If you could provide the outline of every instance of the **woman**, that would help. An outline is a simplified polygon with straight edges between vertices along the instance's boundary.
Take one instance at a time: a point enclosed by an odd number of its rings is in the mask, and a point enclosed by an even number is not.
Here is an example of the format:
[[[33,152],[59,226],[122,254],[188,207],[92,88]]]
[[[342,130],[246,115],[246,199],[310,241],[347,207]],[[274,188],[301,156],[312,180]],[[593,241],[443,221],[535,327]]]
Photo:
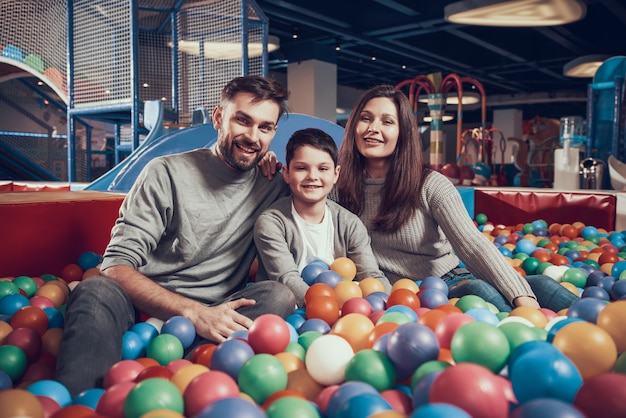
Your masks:
[[[494,245],[476,228],[466,209],[458,192],[449,180],[441,174],[424,166],[420,140],[411,105],[404,93],[389,85],[381,85],[366,91],[356,104],[347,122],[343,141],[339,153],[339,161],[342,171],[332,198],[359,216],[370,232],[373,250],[382,271],[393,282],[404,277],[419,280],[429,276],[443,277],[450,289],[449,298],[472,294],[480,296],[501,311],[509,311],[516,306],[544,307],[557,311],[569,307],[578,297],[548,276],[521,277],[504,258]],[[459,258],[467,268],[461,267]]]

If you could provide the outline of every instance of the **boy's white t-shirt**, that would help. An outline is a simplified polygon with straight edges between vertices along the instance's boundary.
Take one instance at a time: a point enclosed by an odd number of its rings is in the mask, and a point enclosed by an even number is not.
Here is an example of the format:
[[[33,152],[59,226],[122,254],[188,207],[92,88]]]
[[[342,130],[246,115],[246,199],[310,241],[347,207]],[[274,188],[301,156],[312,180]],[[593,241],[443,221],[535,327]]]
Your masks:
[[[303,257],[298,261],[298,271],[302,271],[308,264],[315,260],[320,260],[329,265],[334,261],[334,227],[327,204],[325,207],[325,212],[322,222],[318,224],[314,224],[307,222],[300,217],[292,202],[292,215],[294,218],[297,226],[302,237],[303,245]]]

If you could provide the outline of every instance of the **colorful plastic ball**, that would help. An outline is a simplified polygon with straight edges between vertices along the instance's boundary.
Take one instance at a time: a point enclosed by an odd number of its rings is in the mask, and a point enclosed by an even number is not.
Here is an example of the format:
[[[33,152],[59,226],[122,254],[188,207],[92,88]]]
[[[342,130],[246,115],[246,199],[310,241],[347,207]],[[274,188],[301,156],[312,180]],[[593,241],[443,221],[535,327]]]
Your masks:
[[[626,327],[624,323],[626,316],[626,300],[619,300],[611,303],[604,307],[599,313],[596,320],[596,325],[609,334],[616,345],[617,351],[620,353],[626,352]]]
[[[254,319],[248,331],[248,342],[256,354],[264,353],[271,354],[275,354],[284,351],[290,341],[290,331],[284,319],[276,314],[264,314]]]
[[[335,297],[337,301],[340,308],[341,309],[344,303],[350,299],[355,298],[360,298],[364,296],[358,282],[349,280],[343,280],[337,284],[334,289],[335,293]]]
[[[617,300],[624,299],[626,296],[626,278],[615,281],[610,290],[609,294],[612,300]]]
[[[10,376],[5,371],[0,369],[0,392],[6,389],[11,389],[13,386],[13,382]]]
[[[44,418],[45,414],[43,407],[35,395],[26,390],[20,389],[10,389],[6,390],[0,391],[0,405],[3,405],[0,409],[0,417],[4,418],[17,417]]]
[[[366,297],[371,294],[375,292],[385,292],[384,286],[381,281],[375,278],[369,277],[363,279],[358,282],[363,294],[363,297]]]
[[[124,417],[124,404],[130,391],[135,387],[136,383],[135,382],[125,381],[127,382],[122,382],[105,389],[105,391],[100,398],[96,407],[96,413],[103,416],[110,417]]]
[[[313,402],[316,400],[320,393],[325,387],[314,380],[308,371],[305,366],[303,361],[301,367],[291,371],[288,374],[288,379],[287,390],[294,391],[300,394],[303,398]]]
[[[22,376],[25,371],[28,364],[28,360],[24,350],[16,346],[10,345],[0,345],[0,371],[4,371],[15,382]]]
[[[403,305],[415,310],[421,306],[419,297],[418,297],[417,293],[409,289],[403,288],[399,288],[391,292],[387,300],[387,308],[396,305]]]
[[[211,403],[207,406],[198,414],[196,418],[222,418],[227,417],[250,418],[267,418],[266,413],[257,405],[245,399],[238,397],[231,397],[219,399]]]
[[[301,276],[305,282],[310,286],[314,284],[318,275],[323,272],[329,269],[318,263],[309,263],[302,269]]]
[[[478,224],[478,225],[482,225],[486,223],[488,219],[487,215],[483,213],[480,213],[475,216],[475,219]]]
[[[380,392],[393,388],[396,381],[396,374],[394,364],[386,355],[371,349],[365,349],[357,352],[347,365],[345,372],[345,377],[346,381],[359,381],[367,383],[373,386]]]
[[[409,376],[422,364],[428,361],[437,359],[440,347],[437,337],[431,329],[424,325],[416,323],[407,323],[400,326],[390,333],[387,343],[387,354],[392,361],[396,369],[398,378],[400,380]]]
[[[285,321],[293,326],[294,328],[295,329],[299,331],[300,328],[306,320],[306,319],[303,315],[294,313],[290,315],[285,318]]]
[[[104,394],[105,390],[101,388],[91,388],[85,390],[77,395],[72,399],[72,403],[78,405],[82,405],[86,406],[95,411],[98,403],[103,394]]]
[[[154,359],[161,365],[167,365],[170,361],[183,358],[184,352],[184,348],[182,343],[176,336],[169,334],[160,334],[153,339],[147,347],[146,352],[147,357]]]
[[[577,322],[585,321],[582,318],[562,316],[560,316],[551,321],[549,321],[546,325],[545,329],[548,331],[547,335],[546,340],[551,343],[553,342],[554,338],[559,331],[570,324]]]
[[[317,409],[312,403],[307,400],[296,397],[291,397],[287,396],[279,399],[273,402],[266,408],[267,418],[290,418],[295,416],[305,418],[318,418],[320,415]]]
[[[324,321],[330,326],[336,322],[340,315],[340,304],[334,296],[314,296],[307,300],[306,311],[306,318],[311,319],[316,318]]]
[[[441,371],[432,383],[428,399],[430,403],[447,403],[462,409],[471,416],[502,417],[508,416],[509,408],[509,403],[499,382],[491,371],[484,367],[473,363],[461,363]]]
[[[328,333],[331,329],[330,325],[325,321],[321,319],[317,318],[312,318],[304,321],[298,330],[299,334],[309,331],[315,331],[324,334]]]
[[[516,397],[520,404],[536,399],[548,397],[571,403],[582,382],[582,378],[574,363],[557,350],[546,350],[536,349],[525,353],[516,358],[509,371],[509,377]]]
[[[67,283],[75,281],[81,281],[84,271],[77,263],[71,263],[66,265],[62,268],[60,277]]]
[[[580,318],[588,322],[595,323],[599,314],[609,303],[605,300],[596,298],[586,297],[575,301],[567,310],[567,316],[571,318]]]
[[[539,340],[541,339],[537,328],[520,323],[512,322],[497,326],[507,339],[512,353],[521,345],[527,342]]]
[[[374,292],[364,297],[370,304],[374,312],[385,310],[386,307],[387,295],[381,292]]]
[[[183,395],[187,387],[192,380],[201,374],[208,372],[209,368],[207,366],[199,364],[192,363],[182,367],[174,372],[170,380],[178,389]]]
[[[183,396],[178,390],[176,386],[166,379],[158,378],[149,378],[138,383],[130,390],[124,403],[124,418],[139,418],[143,415],[154,410],[163,409],[171,410],[183,414],[185,406]]]
[[[536,244],[532,241],[528,239],[519,239],[515,245],[515,252],[518,253],[524,253],[529,255],[533,253],[537,248]]]
[[[464,325],[458,329],[452,338],[450,347],[454,360],[458,363],[469,362],[481,365],[496,373],[500,372],[506,364],[510,354],[510,347],[507,339],[503,332],[494,325],[488,323],[475,321]]]
[[[274,356],[269,354],[262,353],[254,356],[245,363],[240,370],[238,380],[240,390],[248,395],[258,404],[262,404],[270,396],[274,393],[280,390],[286,389],[288,379],[286,370],[281,361]]]
[[[484,308],[488,309],[488,305],[480,296],[474,295],[465,295],[458,299],[458,300],[454,305],[459,308],[463,313],[470,309],[475,308]]]
[[[48,328],[48,317],[44,311],[40,308],[32,306],[24,306],[15,312],[10,319],[11,326],[15,329],[24,327],[33,329],[40,335],[44,334]]]
[[[411,393],[413,408],[416,409],[420,407],[429,403],[430,390],[432,386],[433,381],[438,377],[442,370],[438,370],[425,374],[418,379],[414,380],[412,378],[412,391]]]
[[[227,374],[231,377],[236,380],[242,366],[251,358],[256,354],[248,342],[236,339],[225,341],[218,345],[211,358],[210,369],[221,371]]]
[[[373,313],[373,309],[370,303],[366,299],[361,297],[362,298],[352,298],[348,300],[342,305],[341,314],[343,316],[351,313],[355,313],[363,315],[368,316]]]
[[[465,314],[473,318],[477,321],[487,323],[496,326],[499,324],[500,320],[494,313],[487,309],[483,308],[472,308],[465,312]]]
[[[448,292],[448,287],[445,281],[439,277],[435,276],[428,276],[422,280],[419,286],[419,290],[423,291],[427,289],[436,289],[441,291],[447,294]]]
[[[607,301],[607,302],[611,300],[611,295],[604,288],[597,286],[588,286],[583,289],[582,295],[581,293],[581,298],[594,298],[603,300]],[[626,280],[624,283],[626,284]]]
[[[48,318],[48,329],[53,328],[64,328],[64,314],[58,309],[54,307],[45,307],[42,308],[44,312]]]
[[[32,278],[27,276],[18,276],[13,279],[13,283],[20,289],[24,292],[27,297],[30,298],[35,295],[38,288],[36,281]]]
[[[59,308],[66,303],[69,293],[69,289],[67,289],[67,286],[61,283],[59,285],[59,280],[54,280],[48,282],[40,287],[36,292],[36,296],[44,297],[48,299],[53,303],[55,307]]]
[[[374,416],[379,413],[387,411],[392,411],[391,405],[378,393],[365,393],[354,396],[347,400],[337,412],[337,416],[344,418],[370,417]]]
[[[442,403],[438,404],[434,403],[424,405],[418,408],[411,414],[410,418],[471,418],[471,416],[462,409],[453,405]]]
[[[583,379],[585,380],[593,376],[610,371],[613,367],[617,358],[617,349],[615,343],[609,334],[605,330],[594,324],[583,321],[579,321],[567,325],[557,332],[552,343],[573,362],[580,372]]]
[[[352,280],[356,277],[357,269],[355,263],[347,257],[338,257],[330,264],[329,269],[338,273],[344,279]]]
[[[626,416],[626,404],[624,400],[626,396],[626,375],[619,373],[603,373],[585,380],[579,390],[572,404],[587,417],[617,418]]]
[[[354,355],[354,351],[351,344],[344,338],[337,335],[327,334],[316,338],[307,349],[305,357],[305,361],[306,367],[314,380],[323,385],[327,385],[339,384],[345,380],[345,370],[347,365]],[[328,355],[332,352],[332,356]]]
[[[182,316],[173,316],[164,322],[161,329],[161,334],[171,334],[180,340],[184,349],[189,348],[196,338],[196,332],[195,327],[191,321],[187,318]]]
[[[64,407],[72,403],[72,397],[68,389],[60,382],[53,380],[41,380],[36,382],[31,383],[26,389],[33,394],[36,395],[46,396],[53,399],[58,404],[62,407]]]
[[[29,299],[25,295],[19,294],[10,294],[6,295],[0,299],[0,315],[5,315],[11,317],[20,309],[30,305]]]
[[[122,341],[122,360],[129,359],[133,360],[145,356],[146,352],[146,345],[139,335],[132,331],[127,331],[123,334]]]
[[[438,306],[448,303],[448,298],[447,289],[445,292],[436,288],[426,288],[428,289],[423,289],[418,293],[418,297],[420,302],[421,307],[425,307],[431,309],[435,308]]]
[[[19,294],[19,289],[17,285],[12,282],[14,281],[8,280],[0,280],[0,299],[7,295],[14,294]]]
[[[77,263],[82,269],[84,271],[97,266],[102,262],[103,257],[95,252],[90,251],[86,251],[79,255]]]
[[[619,277],[622,272],[626,270],[626,262],[625,260],[621,260],[614,263],[611,269],[611,273],[610,275],[615,277]]]
[[[470,316],[463,313],[450,313],[439,320],[434,330],[433,330],[439,342],[440,347],[443,348],[449,349],[452,338],[456,331],[462,326],[476,320]]]
[[[196,376],[186,387],[183,394],[185,414],[188,416],[195,416],[212,403],[220,399],[239,396],[239,388],[235,379],[221,371],[215,370],[211,370]]]
[[[145,368],[142,364],[135,360],[122,360],[112,365],[107,371],[103,379],[103,388],[107,389],[117,384],[124,382],[134,382],[139,373]]]
[[[364,315],[356,313],[351,313],[339,318],[333,326],[332,329],[333,334],[343,337],[345,340],[349,342],[355,352],[367,347],[369,335],[374,328],[374,325],[368,317]]]
[[[578,268],[568,268],[563,274],[561,278],[562,282],[566,282],[571,283],[577,287],[582,288],[586,286],[587,280],[587,276],[584,271]]]
[[[15,346],[21,348],[29,361],[32,362],[38,358],[42,348],[42,338],[36,331],[30,328],[21,327],[23,328],[16,328],[7,335],[2,344]]]
[[[325,283],[315,283],[309,287],[306,292],[304,298],[305,305],[309,305],[309,302],[312,298],[320,296],[330,297],[335,298],[335,292],[333,288],[329,285]]]
[[[152,324],[147,322],[138,322],[131,327],[130,330],[140,336],[146,347],[147,347],[154,337],[155,337],[159,334],[159,330]]]
[[[172,377],[173,373],[168,367],[159,365],[155,365],[144,368],[138,375],[135,380],[136,383],[149,379],[154,378],[159,378],[163,379],[168,380]]]
[[[331,287],[334,288],[342,279],[341,275],[335,271],[331,270],[326,270],[319,273],[315,279],[314,283],[322,283],[327,284]]]
[[[407,322],[415,322],[419,319],[416,311],[405,305],[394,305],[387,308],[384,315],[389,316],[389,314],[396,312],[400,313],[406,316],[410,320]],[[399,323],[404,323],[407,321],[396,321]],[[394,322],[393,320],[389,320],[386,322]],[[385,322],[381,320],[380,322]]]
[[[308,331],[301,333],[298,339],[297,346],[301,347],[304,352],[308,351],[310,346],[315,340],[323,335],[325,335],[320,332],[316,331]],[[292,351],[295,347],[291,346]],[[286,351],[290,349],[289,345]]]
[[[547,397],[545,398],[534,399],[519,406],[514,409],[510,416],[512,418],[535,418],[543,416],[554,418],[587,418],[581,412],[570,403],[557,399]]]
[[[373,395],[378,395],[378,391],[368,383],[357,381],[348,381],[329,391],[330,393],[326,402],[320,405],[320,399],[316,399],[316,403],[320,406],[321,411],[325,412],[327,417],[339,417],[342,410],[350,399],[360,395],[370,394]],[[326,394],[326,389],[319,394],[321,395]]]

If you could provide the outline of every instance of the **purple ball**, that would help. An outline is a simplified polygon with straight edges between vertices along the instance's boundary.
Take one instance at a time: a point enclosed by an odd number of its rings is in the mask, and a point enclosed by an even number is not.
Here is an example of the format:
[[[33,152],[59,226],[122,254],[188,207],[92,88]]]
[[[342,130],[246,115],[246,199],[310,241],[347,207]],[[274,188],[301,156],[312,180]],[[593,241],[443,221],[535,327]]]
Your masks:
[[[431,289],[435,289],[444,292],[447,296],[448,292],[448,287],[445,281],[441,277],[433,276],[429,276],[422,280],[419,286],[420,290]]]
[[[418,294],[421,306],[426,308],[433,309],[439,306],[447,304],[449,302],[448,298],[447,287],[445,292],[441,290],[436,288],[432,288],[421,290]]]
[[[312,318],[305,320],[302,324],[298,329],[298,333],[301,334],[308,331],[316,331],[322,333],[320,334],[325,334],[329,332],[331,328],[324,320],[317,318]]]
[[[309,286],[315,283],[317,276],[324,271],[328,271],[328,268],[321,264],[316,262],[313,262],[306,265],[301,272],[301,276],[303,279]]]
[[[319,273],[315,279],[315,283],[323,283],[328,285],[333,288],[339,283],[342,279],[340,274],[332,270],[326,270]]]
[[[365,298],[370,304],[374,312],[387,309],[386,308],[387,295],[382,292],[374,292],[370,294]]]
[[[427,326],[419,323],[409,322],[401,325],[391,332],[390,336],[387,342],[387,352],[396,369],[398,379],[400,380],[409,376],[421,365],[427,361],[437,360],[440,348],[439,342],[434,332]]]
[[[211,361],[210,368],[213,370],[218,370],[228,374],[236,381],[238,377],[241,367],[251,358],[255,355],[254,351],[250,345],[245,341],[238,339],[231,339],[223,342],[216,348],[211,357]]]
[[[580,318],[591,323],[596,323],[598,315],[602,310],[608,304],[607,300],[590,297],[582,298],[574,302],[567,310],[567,316],[570,318]]]

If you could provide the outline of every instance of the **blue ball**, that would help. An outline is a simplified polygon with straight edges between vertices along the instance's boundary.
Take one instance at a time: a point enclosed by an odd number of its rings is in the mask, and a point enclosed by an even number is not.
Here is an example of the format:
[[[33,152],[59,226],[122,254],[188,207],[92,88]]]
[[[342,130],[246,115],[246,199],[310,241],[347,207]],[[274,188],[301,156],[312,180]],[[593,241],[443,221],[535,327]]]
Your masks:
[[[58,309],[53,307],[44,307],[43,310],[46,314],[48,318],[48,329],[53,328],[64,328],[64,316],[62,312]]]
[[[433,309],[439,306],[449,303],[448,296],[447,285],[445,291],[436,288],[432,288],[419,291],[418,296],[421,306],[426,308]]]
[[[515,248],[515,252],[518,253],[525,253],[529,255],[531,255],[537,248],[535,243],[528,239],[522,238],[517,241]]]
[[[309,318],[303,323],[298,330],[298,333],[301,334],[308,331],[315,331],[324,334],[328,333],[331,329],[330,325],[323,320],[318,318]]]
[[[0,298],[0,314],[9,316],[7,317],[12,317],[14,313],[23,307],[31,305],[29,299],[25,296],[21,294],[9,294]]]
[[[610,296],[608,292],[603,288],[599,286],[586,286],[581,294],[581,298],[585,298],[590,297],[608,301],[610,300]]]
[[[386,411],[390,411],[393,409],[389,402],[382,397],[379,393],[363,393],[352,397],[347,400],[338,411],[336,417],[339,418],[368,417]]]
[[[350,399],[358,395],[369,394],[378,395],[378,391],[371,385],[367,383],[359,381],[348,381],[341,384],[330,396],[328,402],[326,415],[329,417],[338,417],[339,412]]]
[[[567,317],[572,318],[580,318],[591,323],[596,323],[599,314],[609,302],[606,300],[590,297],[585,297],[574,302],[567,310]]]
[[[161,334],[169,334],[173,335],[179,339],[185,349],[191,346],[196,337],[196,332],[195,327],[191,321],[187,318],[182,316],[173,316],[164,322],[161,330]]]
[[[68,389],[60,382],[53,380],[41,380],[30,384],[26,389],[26,390],[34,395],[47,396],[53,400],[62,407],[64,407],[71,404],[72,398]]]
[[[614,276],[610,275],[611,276],[605,276],[600,279],[599,280],[597,284],[599,286],[610,292],[612,288],[612,287],[617,280],[618,279]],[[589,285],[589,282],[587,282],[587,285]]]
[[[241,339],[245,341],[249,340],[248,339],[248,331],[246,330],[239,330],[234,332],[227,338],[230,339]]]
[[[442,403],[438,404],[435,403],[431,404],[427,404],[422,406],[413,412],[410,418],[472,418],[469,414],[462,409],[451,404],[446,404]]]
[[[586,418],[583,414],[570,403],[557,399],[546,397],[531,400],[519,406],[512,411],[511,418],[535,418],[539,417],[562,418]]]
[[[333,288],[339,283],[342,279],[340,274],[332,270],[326,270],[319,273],[315,279],[315,283],[323,283],[328,285]]]
[[[91,251],[81,253],[79,257],[77,263],[81,268],[85,271],[98,265],[102,262],[103,258],[102,256],[96,253]]]
[[[13,386],[13,382],[11,378],[4,370],[0,370],[0,391],[1,391],[5,389],[11,389]]]
[[[613,276],[617,278],[619,278],[621,274],[625,269],[626,271],[626,261],[624,260],[620,260],[613,265],[611,269],[611,276]]]
[[[499,246],[506,244],[508,241],[509,239],[510,238],[504,235],[498,235],[494,240],[494,244],[501,245]]]
[[[413,388],[412,393],[412,400],[414,409],[417,409],[424,405],[427,405],[429,402],[429,397],[430,389],[434,380],[441,373],[441,369],[437,371],[434,371],[422,376],[420,380],[416,382]]]
[[[387,343],[390,336],[390,332],[382,335],[373,343],[372,348],[374,350],[384,354],[387,355]]]
[[[448,292],[448,287],[444,280],[440,277],[434,276],[429,276],[422,280],[419,286],[420,290],[431,289],[436,289],[444,292],[447,296]]]
[[[296,330],[300,330],[299,329],[306,320],[305,316],[300,314],[295,314],[295,313],[286,317],[285,320],[288,324],[291,324]]]
[[[487,323],[496,326],[498,325],[500,321],[498,317],[492,312],[488,309],[484,308],[472,308],[463,313],[472,317],[477,321]]]
[[[608,274],[601,270],[597,270],[592,272],[587,276],[587,286],[598,286],[600,281],[603,277],[608,276]]]
[[[546,228],[534,228],[536,229],[532,232],[536,236],[544,236],[546,237],[550,235],[550,233],[548,229]]]
[[[581,233],[581,237],[585,239],[589,238],[590,237],[598,237],[599,232],[597,228],[593,226],[587,226],[585,227],[584,227]]]
[[[623,298],[626,294],[626,280],[622,279],[623,280],[616,280],[612,286],[611,288],[610,295],[613,300],[619,300]]]
[[[72,403],[74,404],[87,406],[88,407],[95,411],[98,402],[105,391],[104,389],[98,388],[90,388],[80,393],[74,397]]]
[[[572,261],[575,261],[581,258],[582,256],[580,252],[576,250],[572,249],[567,251],[563,254],[563,255]]]
[[[128,359],[133,360],[145,356],[147,345],[141,337],[140,335],[130,330],[124,333],[122,339],[122,360]]]
[[[250,345],[245,341],[238,339],[231,339],[223,342],[215,349],[211,357],[211,361],[210,368],[213,370],[218,370],[228,374],[236,381],[237,381],[241,367],[251,358],[255,355],[254,351]]]
[[[498,249],[500,253],[504,256],[509,258],[513,258],[513,254],[511,250],[509,248],[503,247],[499,247]]]
[[[313,262],[306,265],[301,272],[301,276],[303,279],[309,286],[315,283],[317,276],[324,271],[328,271],[328,268],[321,264],[316,262]]]
[[[222,418],[227,417],[250,418],[267,418],[267,416],[263,409],[255,404],[245,399],[236,397],[229,398],[222,398],[212,402],[199,413],[196,418]]]
[[[140,336],[141,339],[144,343],[146,347],[147,347],[154,337],[160,334],[156,327],[151,324],[147,322],[138,322],[130,328],[130,330]]]
[[[407,306],[399,304],[400,305],[395,305],[390,307],[386,309],[385,313],[395,312],[399,312],[407,316],[412,322],[416,322],[418,319],[417,313],[414,310]],[[446,300],[447,302],[447,298],[446,296]]]
[[[370,304],[374,312],[382,310],[385,310],[386,306],[387,298],[388,295],[382,292],[374,292],[370,294],[365,298]]]

